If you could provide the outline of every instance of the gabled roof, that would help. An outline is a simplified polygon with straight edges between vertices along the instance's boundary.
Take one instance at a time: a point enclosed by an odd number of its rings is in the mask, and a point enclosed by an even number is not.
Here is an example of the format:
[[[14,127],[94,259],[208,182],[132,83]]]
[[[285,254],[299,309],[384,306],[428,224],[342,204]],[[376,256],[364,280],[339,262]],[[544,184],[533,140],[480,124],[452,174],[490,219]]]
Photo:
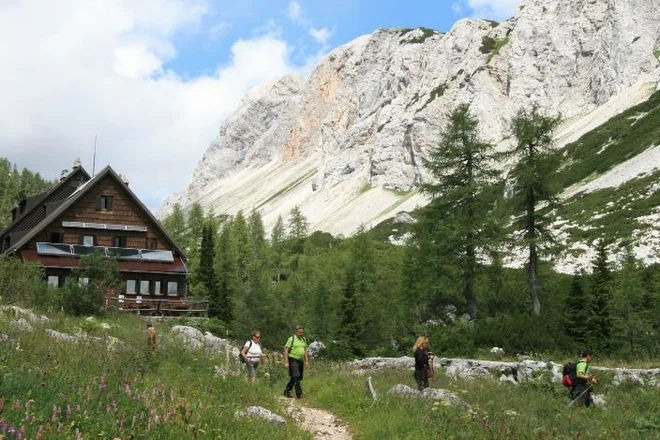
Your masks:
[[[38,194],[27,199],[26,198],[27,209],[21,214],[10,224],[0,232],[0,237],[5,235],[10,230],[21,223],[25,218],[44,203],[54,202],[54,197],[61,188],[69,184],[72,179],[82,176],[88,182],[92,177],[81,167],[77,167],[56,185],[44,193]]]
[[[109,176],[119,183],[119,187],[123,188],[136,204],[141,211],[149,218],[156,227],[166,238],[174,250],[176,250],[183,258],[187,258],[185,254],[172,238],[148,209],[121,179],[112,168],[108,165],[95,176],[81,186],[41,221],[5,252],[9,253],[14,252],[19,249],[31,240],[36,235],[54,221],[57,217],[63,213],[84,195],[97,185],[104,177]]]

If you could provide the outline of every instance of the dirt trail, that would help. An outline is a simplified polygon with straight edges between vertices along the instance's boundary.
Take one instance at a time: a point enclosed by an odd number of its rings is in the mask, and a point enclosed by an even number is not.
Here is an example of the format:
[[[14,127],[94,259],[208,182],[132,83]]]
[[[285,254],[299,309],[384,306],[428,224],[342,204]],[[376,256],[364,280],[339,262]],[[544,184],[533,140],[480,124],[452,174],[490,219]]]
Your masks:
[[[299,424],[301,428],[313,434],[315,440],[352,440],[352,436],[347,426],[342,422],[333,414],[326,411],[304,406],[300,400],[282,398],[286,404],[286,412]]]

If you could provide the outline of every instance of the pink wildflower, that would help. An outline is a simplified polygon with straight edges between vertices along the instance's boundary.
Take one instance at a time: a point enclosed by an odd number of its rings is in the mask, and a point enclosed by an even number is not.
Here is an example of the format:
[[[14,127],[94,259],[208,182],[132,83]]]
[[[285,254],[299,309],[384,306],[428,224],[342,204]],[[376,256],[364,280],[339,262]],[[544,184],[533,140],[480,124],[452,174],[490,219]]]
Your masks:
[[[66,416],[68,420],[72,418],[72,410],[70,404],[67,404]]]
[[[29,399],[25,404],[25,408],[27,409],[34,403],[35,403],[34,399]]]

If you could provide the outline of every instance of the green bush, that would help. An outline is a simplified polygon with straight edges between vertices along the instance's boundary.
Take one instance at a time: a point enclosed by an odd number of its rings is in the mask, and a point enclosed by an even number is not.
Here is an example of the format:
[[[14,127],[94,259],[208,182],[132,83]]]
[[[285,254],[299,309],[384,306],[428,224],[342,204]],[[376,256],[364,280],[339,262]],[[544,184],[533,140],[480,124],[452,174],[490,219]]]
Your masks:
[[[87,285],[80,285],[77,280],[69,278],[66,282],[60,293],[60,303],[64,312],[78,316],[89,315],[98,315],[102,313],[103,301],[105,296],[103,291],[91,284]]]
[[[48,289],[45,281],[44,268],[40,265],[23,263],[20,259],[10,256],[2,256],[0,259],[0,291],[2,296],[3,302],[13,304],[21,304],[27,306],[48,306],[52,300],[48,294]]]

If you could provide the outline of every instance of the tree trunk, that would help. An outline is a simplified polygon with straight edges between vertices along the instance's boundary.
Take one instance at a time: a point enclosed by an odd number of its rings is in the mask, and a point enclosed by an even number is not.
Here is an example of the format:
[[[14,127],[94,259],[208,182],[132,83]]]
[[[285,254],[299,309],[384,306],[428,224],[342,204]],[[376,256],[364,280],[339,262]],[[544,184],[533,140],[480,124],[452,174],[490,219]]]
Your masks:
[[[540,313],[540,303],[538,293],[539,288],[538,284],[537,271],[537,261],[538,259],[536,250],[536,246],[534,244],[530,244],[529,249],[529,270],[528,274],[529,288],[530,298],[532,306],[533,313],[538,316]]]

